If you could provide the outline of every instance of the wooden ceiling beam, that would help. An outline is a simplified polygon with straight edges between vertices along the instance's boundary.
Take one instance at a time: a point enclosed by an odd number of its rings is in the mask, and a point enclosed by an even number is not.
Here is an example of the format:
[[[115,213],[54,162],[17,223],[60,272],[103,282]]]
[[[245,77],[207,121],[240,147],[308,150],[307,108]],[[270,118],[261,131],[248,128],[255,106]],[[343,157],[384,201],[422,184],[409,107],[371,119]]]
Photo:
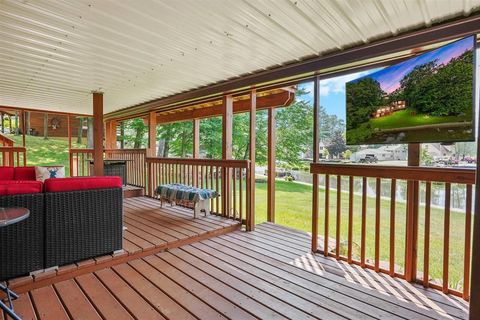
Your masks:
[[[161,113],[157,115],[157,124],[162,124],[205,118],[213,117],[222,115],[222,104],[214,105],[215,106],[182,111],[178,111],[173,113]],[[270,108],[274,108],[288,106],[294,101],[295,94],[291,92],[285,91],[280,93],[261,97],[257,97],[257,110],[261,110]],[[251,106],[250,99],[244,99],[244,100],[233,101],[233,113],[249,112]]]

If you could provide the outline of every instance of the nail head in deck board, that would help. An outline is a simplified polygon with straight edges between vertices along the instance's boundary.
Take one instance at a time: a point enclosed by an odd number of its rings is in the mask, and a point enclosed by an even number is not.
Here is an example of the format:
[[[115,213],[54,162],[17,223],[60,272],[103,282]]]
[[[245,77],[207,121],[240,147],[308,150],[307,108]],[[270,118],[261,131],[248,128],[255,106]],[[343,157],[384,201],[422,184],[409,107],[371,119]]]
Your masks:
[[[32,290],[30,293],[33,304],[37,312],[39,319],[47,319],[45,320],[53,319],[57,320],[65,319],[69,319],[69,318],[63,306],[51,285],[41,288]]]

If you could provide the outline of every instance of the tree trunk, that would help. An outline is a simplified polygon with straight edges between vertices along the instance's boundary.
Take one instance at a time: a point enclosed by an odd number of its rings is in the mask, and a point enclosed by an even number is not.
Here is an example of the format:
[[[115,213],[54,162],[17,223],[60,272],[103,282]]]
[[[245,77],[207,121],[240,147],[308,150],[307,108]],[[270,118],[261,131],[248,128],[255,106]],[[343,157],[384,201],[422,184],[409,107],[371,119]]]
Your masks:
[[[250,142],[247,142],[243,157],[243,161],[244,160],[248,159],[249,154],[249,150]]]
[[[48,113],[44,113],[43,130],[44,128],[44,139],[47,140],[48,140]]]
[[[158,143],[157,153],[157,157],[162,157],[164,148],[165,141],[164,139],[160,139]]]
[[[182,158],[185,158],[186,156],[186,145],[185,147],[186,141],[186,133],[184,129],[182,132],[182,141],[181,154]]]
[[[32,114],[28,111],[26,111],[25,114],[25,126],[24,131],[25,129],[25,135],[30,135],[30,128],[31,130],[30,123],[30,114]]]
[[[15,135],[17,135],[18,136],[20,132],[19,127],[19,112],[17,111],[15,111]]]
[[[93,118],[89,117],[88,119],[87,117],[87,148],[93,148]]]
[[[169,139],[165,139],[164,145],[163,156],[165,158],[167,158],[168,157],[170,144]]]
[[[81,144],[82,143],[83,131],[83,124],[84,120],[83,118],[79,118],[79,126],[77,132],[77,144]]]
[[[134,143],[134,148],[137,149],[141,147],[141,142],[143,135],[143,130],[142,130],[138,128],[137,127],[136,131]]]
[[[4,125],[4,113],[2,113],[4,112],[0,113],[1,123],[1,132],[4,133],[5,133],[4,128],[5,130]]]
[[[9,118],[9,129],[11,135],[13,133],[12,118],[14,116],[10,115]]]

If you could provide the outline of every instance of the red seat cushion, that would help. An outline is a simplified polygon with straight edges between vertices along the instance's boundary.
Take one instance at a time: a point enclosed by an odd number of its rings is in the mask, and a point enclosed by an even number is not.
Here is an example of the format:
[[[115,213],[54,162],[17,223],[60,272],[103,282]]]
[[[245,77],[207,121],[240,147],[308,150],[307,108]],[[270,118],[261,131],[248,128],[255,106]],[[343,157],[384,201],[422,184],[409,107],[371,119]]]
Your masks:
[[[12,180],[8,181],[4,180],[5,181],[0,181],[0,195],[12,195],[25,194],[38,193],[42,193],[43,189],[43,183],[39,181],[20,181]]]
[[[1,181],[8,180],[14,180],[14,167],[11,167],[4,166],[0,167],[0,179]]]
[[[122,181],[120,177],[114,176],[110,176],[106,177],[83,177],[65,178],[61,178],[49,179],[45,180],[45,192],[64,192],[69,191],[88,190],[95,189],[118,188],[122,188]]]
[[[26,166],[28,167],[16,167],[15,169],[14,180],[22,180],[35,181],[36,179],[35,167],[31,166]]]

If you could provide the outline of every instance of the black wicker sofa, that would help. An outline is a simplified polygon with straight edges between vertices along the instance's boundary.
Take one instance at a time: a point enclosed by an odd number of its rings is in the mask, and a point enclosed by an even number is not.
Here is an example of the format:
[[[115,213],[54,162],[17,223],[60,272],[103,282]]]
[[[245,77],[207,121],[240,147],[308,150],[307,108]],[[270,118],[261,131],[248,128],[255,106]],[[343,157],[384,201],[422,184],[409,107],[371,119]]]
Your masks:
[[[123,217],[123,200],[122,183],[120,177],[86,177],[47,179],[44,183],[32,180],[31,169],[0,167],[0,207],[7,207],[12,206],[25,207],[30,210],[30,216],[26,220],[0,229],[0,281],[28,274],[33,271],[64,265],[102,255],[108,254],[122,249]],[[10,172],[18,170],[28,174],[11,176]]]

